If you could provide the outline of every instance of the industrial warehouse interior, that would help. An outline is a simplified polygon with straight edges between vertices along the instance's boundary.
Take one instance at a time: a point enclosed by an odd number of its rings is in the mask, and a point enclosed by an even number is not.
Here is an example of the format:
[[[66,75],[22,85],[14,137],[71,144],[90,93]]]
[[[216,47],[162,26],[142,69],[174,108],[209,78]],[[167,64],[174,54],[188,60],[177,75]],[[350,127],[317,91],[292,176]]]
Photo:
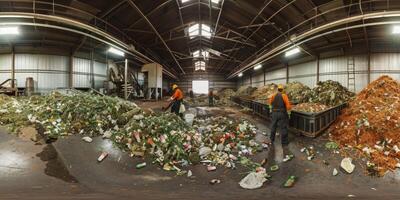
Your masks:
[[[400,199],[400,0],[393,0],[0,0],[0,199],[60,200],[75,199],[142,199],[208,199]]]

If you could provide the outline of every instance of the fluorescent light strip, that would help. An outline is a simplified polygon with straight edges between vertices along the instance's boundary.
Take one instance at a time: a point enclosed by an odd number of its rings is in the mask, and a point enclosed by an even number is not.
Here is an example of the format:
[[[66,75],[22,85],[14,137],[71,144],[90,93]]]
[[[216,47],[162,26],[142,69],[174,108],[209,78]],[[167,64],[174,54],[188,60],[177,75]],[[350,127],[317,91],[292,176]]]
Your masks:
[[[400,34],[400,26],[398,25],[397,25],[393,27],[392,34]]]
[[[123,51],[116,49],[112,47],[110,47],[108,51],[108,52],[124,57],[125,55],[125,53]]]
[[[260,63],[258,66],[257,64],[254,68],[254,70],[257,70],[262,68],[262,65]]]
[[[19,27],[16,26],[12,27],[1,27],[0,25],[0,35],[17,35],[21,32],[19,32]]]
[[[290,50],[285,53],[285,57],[288,57],[301,52],[300,49],[301,48],[296,47]]]

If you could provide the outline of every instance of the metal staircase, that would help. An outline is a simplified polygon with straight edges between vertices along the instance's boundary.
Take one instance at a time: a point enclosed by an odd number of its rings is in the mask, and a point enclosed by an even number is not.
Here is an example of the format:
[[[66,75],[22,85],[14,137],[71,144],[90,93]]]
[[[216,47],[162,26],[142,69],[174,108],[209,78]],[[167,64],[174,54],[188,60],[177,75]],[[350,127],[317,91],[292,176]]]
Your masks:
[[[356,91],[355,72],[355,60],[354,56],[351,56],[347,58],[347,76],[348,74],[347,86],[349,90],[350,91],[354,92]]]

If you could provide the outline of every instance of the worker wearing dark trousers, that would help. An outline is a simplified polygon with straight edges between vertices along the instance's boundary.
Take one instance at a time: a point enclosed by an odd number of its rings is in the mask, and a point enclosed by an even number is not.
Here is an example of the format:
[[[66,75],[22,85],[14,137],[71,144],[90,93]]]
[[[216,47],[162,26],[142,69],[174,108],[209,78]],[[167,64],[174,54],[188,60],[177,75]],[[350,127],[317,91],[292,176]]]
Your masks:
[[[214,94],[212,89],[210,89],[208,97],[209,99],[209,106],[212,107],[214,106]]]
[[[287,147],[289,143],[288,136],[288,126],[290,114],[291,106],[290,102],[287,95],[283,93],[283,85],[279,85],[278,88],[278,92],[269,99],[270,110],[272,111],[272,123],[270,139],[272,144],[274,143],[276,134],[277,128],[279,128],[281,137],[281,140],[282,146],[284,150],[284,155],[288,155],[289,153]]]
[[[170,97],[170,101],[174,101],[173,102],[171,109],[171,113],[174,113],[182,118],[183,118],[183,113],[179,113],[181,105],[183,101],[183,93],[178,87],[176,84],[173,84],[172,88],[173,92],[173,94],[171,98]]]

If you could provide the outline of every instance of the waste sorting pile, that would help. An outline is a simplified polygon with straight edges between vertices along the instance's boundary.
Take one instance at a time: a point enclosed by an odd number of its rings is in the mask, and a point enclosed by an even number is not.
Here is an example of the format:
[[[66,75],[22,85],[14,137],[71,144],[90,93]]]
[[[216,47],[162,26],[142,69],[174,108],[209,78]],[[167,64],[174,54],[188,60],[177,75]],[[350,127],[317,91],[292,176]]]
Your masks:
[[[219,105],[225,105],[227,106],[232,105],[231,97],[235,96],[235,91],[231,89],[223,89],[216,94],[217,98],[216,104]]]
[[[9,101],[2,102],[0,106],[0,121],[1,125],[7,127],[10,131],[15,132],[29,124],[39,126],[45,130],[44,133],[48,138],[56,138],[76,133],[92,136],[106,131],[118,127],[118,125],[123,123],[134,113],[140,112],[140,108],[134,104],[129,102],[110,97],[99,97],[95,95],[85,93],[72,95],[66,95],[56,92],[43,96],[35,96],[28,98],[19,98],[1,97]]]
[[[228,106],[233,105],[231,98],[232,97],[236,95],[235,91],[231,89],[223,89],[223,90],[216,92],[218,91],[214,91],[214,105],[217,106]],[[190,105],[191,106],[208,106],[209,104],[209,99],[208,95],[202,94],[200,95],[195,95],[195,97],[193,98],[185,98],[186,103]]]
[[[329,109],[329,107],[325,105],[317,103],[302,103],[295,105],[292,109],[296,111],[311,113],[316,113],[324,111],[328,109]]]
[[[272,83],[264,86],[262,86],[258,88],[251,94],[251,98],[255,100],[260,102],[264,102],[268,99],[278,91],[278,85]]]
[[[208,96],[204,94],[200,94],[202,95],[196,95],[192,98],[188,97],[190,98],[185,98],[184,101],[188,104],[192,106],[207,106],[209,105]]]
[[[188,165],[192,154],[196,154],[196,147],[201,143],[198,139],[199,136],[194,131],[190,130],[186,123],[177,116],[173,114],[160,114],[152,113],[147,115],[137,114],[122,127],[118,130],[112,130],[109,135],[103,135],[103,137],[110,138],[122,149],[130,153],[131,157],[144,157],[147,155],[152,155],[155,162],[161,165],[166,170],[179,170],[176,166],[179,162],[182,165]]]
[[[246,98],[251,98],[252,93],[257,89],[257,88],[249,86],[241,86],[241,88],[240,86],[236,92],[236,95],[235,96]]]
[[[295,81],[290,83],[289,82],[286,86],[285,84],[285,92],[288,96],[291,101],[291,102],[298,103],[308,102],[308,101],[311,96],[311,89],[307,86],[299,82]]]
[[[259,165],[253,162],[247,157],[262,149],[254,140],[255,132],[255,127],[246,121],[237,121],[222,117],[195,119],[193,127],[188,125],[176,115],[168,113],[145,112],[135,104],[116,98],[83,93],[68,95],[55,92],[45,96],[35,96],[28,98],[15,98],[0,96],[0,124],[16,134],[20,129],[29,126],[34,126],[38,129],[42,129],[43,135],[54,139],[69,135],[81,135],[84,142],[91,142],[91,137],[99,136],[110,139],[120,148],[133,156],[141,157],[152,156],[154,163],[158,163],[164,170],[175,171],[179,174],[187,173],[181,169],[191,164],[206,163],[209,171],[215,170],[216,166],[235,168],[237,162],[255,171]],[[99,163],[108,155],[103,153]]]
[[[328,81],[318,82],[317,86],[312,89],[310,96],[309,102],[323,104],[329,106],[336,106],[347,102],[355,95],[354,93],[349,91],[337,81],[327,80]]]
[[[253,155],[258,151],[262,151],[263,147],[255,142],[254,138],[256,134],[256,127],[246,121],[238,121],[226,118],[227,117],[209,117],[207,118],[196,118],[192,127],[199,133],[199,141],[201,145],[199,151],[199,155],[203,163],[206,163],[212,166],[216,166],[220,165],[229,168],[235,168],[235,162],[238,161],[243,165],[251,170],[255,170],[260,165],[251,161],[246,156]]]
[[[367,164],[367,169],[371,172],[377,172],[378,175],[383,175],[386,171],[395,169],[400,167],[400,83],[388,76],[383,76],[371,83],[356,96],[349,104],[348,108],[344,109],[343,113],[329,130],[331,139],[342,146],[354,149],[369,160]]]

